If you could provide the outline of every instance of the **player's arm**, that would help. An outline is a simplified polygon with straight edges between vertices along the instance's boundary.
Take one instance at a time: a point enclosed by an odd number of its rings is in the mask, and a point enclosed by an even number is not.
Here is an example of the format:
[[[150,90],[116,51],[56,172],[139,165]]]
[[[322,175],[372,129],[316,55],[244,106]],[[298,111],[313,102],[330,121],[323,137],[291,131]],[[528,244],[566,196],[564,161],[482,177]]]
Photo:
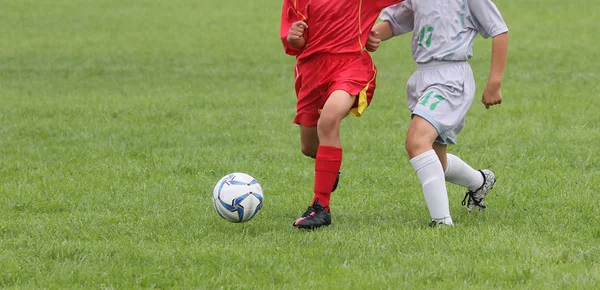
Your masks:
[[[306,40],[304,36],[304,32],[307,27],[308,29],[308,25],[303,21],[298,21],[294,23],[293,23],[290,29],[286,38],[287,42],[293,47],[298,50],[299,50],[303,49],[306,44]]]
[[[382,21],[384,22],[377,23],[372,29],[369,36],[367,43],[365,47],[367,51],[371,52],[375,52],[380,45],[382,41],[388,40],[393,37],[391,25],[386,21]]]
[[[502,103],[501,89],[505,68],[506,68],[508,52],[508,32],[506,32],[493,37],[491,66],[489,79],[483,94],[482,101],[487,110],[491,106]]]
[[[377,23],[373,28],[371,32],[376,35],[381,41],[385,41],[390,39],[394,36],[393,32],[392,27],[389,21],[384,21]]]
[[[375,25],[372,29],[366,47],[367,50],[373,52],[378,48],[381,42],[388,40],[395,36],[410,32],[414,29],[414,18],[412,10],[412,4],[410,0],[407,0],[403,2],[389,7],[383,10],[380,17],[383,21]]]
[[[286,54],[291,55],[298,55],[304,47],[306,43],[306,40],[304,36],[304,31],[307,27],[306,23],[303,21],[305,17],[296,11],[296,2],[291,0],[285,0],[283,4],[280,28],[280,37]]]
[[[486,38],[492,37],[492,56],[490,74],[488,81],[483,93],[482,102],[487,109],[494,105],[500,104],[502,101],[501,87],[507,62],[508,46],[508,28],[495,4],[490,0],[481,0],[479,1],[468,1],[469,9],[473,17],[475,26],[479,34]]]

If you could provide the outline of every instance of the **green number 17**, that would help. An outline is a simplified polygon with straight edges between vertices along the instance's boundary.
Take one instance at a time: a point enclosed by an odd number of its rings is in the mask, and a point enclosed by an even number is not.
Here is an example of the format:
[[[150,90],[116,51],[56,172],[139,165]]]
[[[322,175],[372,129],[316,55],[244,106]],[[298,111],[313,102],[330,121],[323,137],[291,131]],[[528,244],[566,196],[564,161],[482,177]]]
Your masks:
[[[419,104],[420,104],[426,107],[429,102],[432,95],[435,100],[430,104],[429,108],[430,110],[434,110],[440,102],[444,100],[444,99],[441,95],[437,94],[435,96],[433,91],[431,91],[419,98]]]
[[[420,30],[418,44],[420,46],[424,46],[427,48],[429,48],[431,44],[432,35],[433,35],[434,28],[430,26],[425,26]]]

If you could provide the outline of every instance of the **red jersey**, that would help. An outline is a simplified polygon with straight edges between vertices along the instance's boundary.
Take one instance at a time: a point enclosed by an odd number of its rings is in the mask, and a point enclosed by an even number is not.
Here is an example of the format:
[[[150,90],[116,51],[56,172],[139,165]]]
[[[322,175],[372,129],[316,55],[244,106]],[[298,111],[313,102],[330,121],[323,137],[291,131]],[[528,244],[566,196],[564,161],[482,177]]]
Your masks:
[[[364,49],[370,32],[382,9],[386,7],[404,1],[402,0],[284,0],[281,20],[280,35],[286,54],[297,56],[298,60],[305,59],[314,54],[323,53],[335,54],[358,53]],[[287,35],[293,23],[302,20],[309,26],[304,32],[306,44],[303,49],[299,50],[291,46],[287,41]]]

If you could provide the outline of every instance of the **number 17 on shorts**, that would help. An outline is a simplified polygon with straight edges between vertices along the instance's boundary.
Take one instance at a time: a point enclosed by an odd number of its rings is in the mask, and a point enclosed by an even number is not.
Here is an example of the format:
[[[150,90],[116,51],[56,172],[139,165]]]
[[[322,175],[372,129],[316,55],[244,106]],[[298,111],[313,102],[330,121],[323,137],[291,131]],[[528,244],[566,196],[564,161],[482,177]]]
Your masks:
[[[436,109],[436,108],[444,99],[441,95],[437,94],[434,94],[434,91],[429,91],[429,92],[423,95],[418,99],[418,103],[423,106],[428,108],[432,111]]]

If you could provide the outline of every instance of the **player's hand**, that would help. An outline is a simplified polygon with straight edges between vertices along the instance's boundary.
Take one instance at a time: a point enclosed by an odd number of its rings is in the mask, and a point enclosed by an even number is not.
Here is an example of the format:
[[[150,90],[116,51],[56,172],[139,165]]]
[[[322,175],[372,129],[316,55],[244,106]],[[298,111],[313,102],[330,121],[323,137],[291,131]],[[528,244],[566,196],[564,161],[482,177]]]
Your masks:
[[[380,45],[381,43],[381,39],[378,38],[379,34],[379,33],[375,31],[371,31],[369,35],[367,43],[365,47],[367,51],[371,52],[375,52]]]
[[[494,85],[488,84],[484,90],[482,98],[482,102],[485,106],[487,110],[488,109],[492,106],[503,103],[502,102],[502,98],[501,89],[500,85]]]
[[[287,41],[290,43],[294,42],[303,38],[304,32],[307,27],[308,29],[308,25],[303,21],[298,21],[294,23],[293,23],[288,33],[287,37]]]

